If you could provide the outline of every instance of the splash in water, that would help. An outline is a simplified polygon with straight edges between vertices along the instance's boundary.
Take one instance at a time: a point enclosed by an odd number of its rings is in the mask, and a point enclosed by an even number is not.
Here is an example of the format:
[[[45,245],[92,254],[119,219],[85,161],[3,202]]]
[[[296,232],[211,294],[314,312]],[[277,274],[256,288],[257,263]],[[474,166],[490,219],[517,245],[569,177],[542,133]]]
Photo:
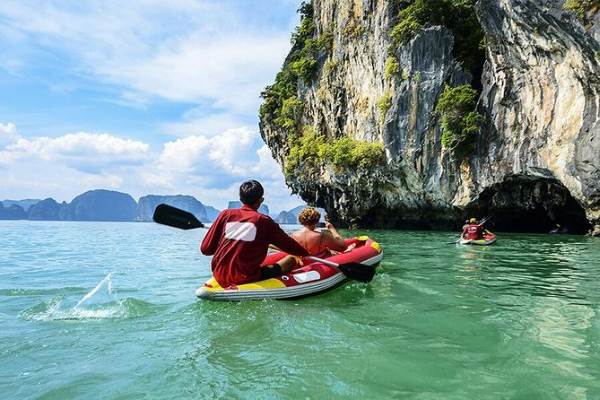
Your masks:
[[[112,272],[110,272],[90,291],[73,307],[73,310],[77,309],[81,305],[85,302],[92,298],[103,286],[106,286],[108,294],[112,297],[114,297],[113,293],[112,278]]]
[[[38,305],[24,312],[23,315],[26,319],[42,321],[63,320],[97,319],[114,318],[119,318],[127,316],[128,312],[127,300],[123,301],[117,298],[114,293],[112,279],[112,271],[104,277],[94,288],[87,293],[72,307],[66,309],[61,307],[63,302],[63,297],[59,296],[55,297],[51,300]],[[93,305],[86,305],[83,303],[91,303],[91,301],[96,295],[105,293],[109,295],[109,301]],[[101,290],[106,287],[105,291]]]

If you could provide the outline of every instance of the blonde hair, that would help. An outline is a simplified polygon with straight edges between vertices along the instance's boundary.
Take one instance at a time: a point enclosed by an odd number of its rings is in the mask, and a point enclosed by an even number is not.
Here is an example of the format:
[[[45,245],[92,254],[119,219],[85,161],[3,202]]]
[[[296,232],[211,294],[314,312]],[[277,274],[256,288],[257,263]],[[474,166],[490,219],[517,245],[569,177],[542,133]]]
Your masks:
[[[320,219],[321,216],[318,210],[313,207],[306,207],[298,214],[298,219],[301,224],[305,226],[312,225],[316,225]]]

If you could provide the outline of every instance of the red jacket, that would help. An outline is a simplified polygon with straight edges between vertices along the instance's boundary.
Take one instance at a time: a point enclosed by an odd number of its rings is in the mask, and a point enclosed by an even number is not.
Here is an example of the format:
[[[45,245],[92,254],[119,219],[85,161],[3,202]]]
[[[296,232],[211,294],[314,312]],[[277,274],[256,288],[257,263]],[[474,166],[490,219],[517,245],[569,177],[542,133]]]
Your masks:
[[[483,228],[481,225],[475,224],[468,224],[470,225],[466,225],[463,229],[463,237],[466,239],[470,240],[474,240],[481,239],[483,236]]]
[[[260,213],[245,205],[240,208],[223,210],[211,226],[202,242],[200,249],[203,255],[214,255],[211,262],[213,276],[222,287],[226,288],[232,285],[241,284],[260,280],[260,266],[266,256],[269,244],[273,244],[286,253],[298,256],[308,256],[307,251],[280,228],[269,216]]]

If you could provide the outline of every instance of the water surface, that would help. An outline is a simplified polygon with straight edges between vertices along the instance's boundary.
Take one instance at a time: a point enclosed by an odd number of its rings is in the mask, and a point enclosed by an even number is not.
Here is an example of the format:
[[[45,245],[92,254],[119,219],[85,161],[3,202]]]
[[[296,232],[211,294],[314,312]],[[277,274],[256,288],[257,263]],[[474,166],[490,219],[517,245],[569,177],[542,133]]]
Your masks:
[[[498,244],[490,247],[463,247],[452,244],[456,236],[448,232],[367,231],[384,246],[385,258],[372,284],[351,283],[319,296],[299,300],[222,303],[195,300],[193,292],[209,275],[209,259],[197,253],[203,230],[185,232],[145,223],[119,223],[0,221],[0,390],[3,399],[172,398],[271,398],[542,399],[600,399],[600,239],[570,236],[500,234]]]

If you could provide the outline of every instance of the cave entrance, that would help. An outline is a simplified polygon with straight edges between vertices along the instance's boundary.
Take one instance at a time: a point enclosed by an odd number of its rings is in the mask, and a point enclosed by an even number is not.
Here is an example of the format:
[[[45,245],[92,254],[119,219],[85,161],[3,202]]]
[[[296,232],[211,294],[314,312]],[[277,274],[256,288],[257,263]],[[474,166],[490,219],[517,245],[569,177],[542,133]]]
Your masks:
[[[563,233],[584,234],[590,227],[583,208],[578,201],[573,198],[568,189],[557,180],[518,175],[507,178],[504,182],[494,185],[483,191],[474,205],[467,209],[472,213],[481,217],[489,215],[493,216],[490,227],[498,231],[513,232],[548,233],[559,224]]]

